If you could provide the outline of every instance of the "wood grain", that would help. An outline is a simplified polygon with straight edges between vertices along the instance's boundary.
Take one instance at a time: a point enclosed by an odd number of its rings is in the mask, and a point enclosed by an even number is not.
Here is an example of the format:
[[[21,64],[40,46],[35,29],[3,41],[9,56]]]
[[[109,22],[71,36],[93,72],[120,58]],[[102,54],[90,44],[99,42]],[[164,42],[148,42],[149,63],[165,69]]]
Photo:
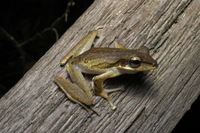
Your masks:
[[[200,68],[200,35],[200,0],[178,0],[174,1],[160,0],[126,0],[122,1],[118,0],[96,0],[89,8],[75,23],[34,66],[31,70],[27,72],[24,76],[5,96],[0,99],[0,132],[4,133],[23,132],[27,133],[36,132],[81,133],[87,133],[91,132],[100,133],[104,132],[123,133],[123,132],[132,133],[137,132],[142,133],[163,132],[161,133],[171,132],[183,115],[191,106],[200,93]],[[95,47],[112,47],[113,40],[118,40],[129,48],[137,48],[143,44],[151,48],[151,55],[158,61],[159,67],[153,71],[143,74],[129,75],[125,75],[109,80],[105,84],[105,88],[125,88],[125,92],[117,92],[110,95],[112,100],[118,107],[116,111],[112,111],[109,105],[101,98],[95,96],[95,108],[101,112],[101,116],[91,115],[78,105],[67,99],[60,89],[52,82],[55,75],[67,76],[66,71],[59,65],[59,61],[85,34],[99,26],[104,26],[95,44]],[[86,75],[89,80],[90,76]]]

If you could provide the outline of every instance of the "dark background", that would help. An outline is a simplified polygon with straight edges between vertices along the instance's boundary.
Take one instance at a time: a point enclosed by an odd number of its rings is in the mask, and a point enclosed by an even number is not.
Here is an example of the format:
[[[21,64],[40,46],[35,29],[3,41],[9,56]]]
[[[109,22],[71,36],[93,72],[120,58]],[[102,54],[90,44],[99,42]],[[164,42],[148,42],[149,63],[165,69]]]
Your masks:
[[[76,20],[88,7],[92,4],[93,0],[29,0],[9,0],[5,1],[0,1],[0,57],[1,61],[0,66],[0,97],[2,97],[12,86],[16,84],[19,79],[24,75],[26,71],[30,69],[37,61],[56,41]],[[199,114],[200,110],[200,98],[198,98],[191,108],[184,116],[173,131],[173,133],[182,132],[191,132],[193,133],[199,131],[200,127],[198,123],[200,116]]]

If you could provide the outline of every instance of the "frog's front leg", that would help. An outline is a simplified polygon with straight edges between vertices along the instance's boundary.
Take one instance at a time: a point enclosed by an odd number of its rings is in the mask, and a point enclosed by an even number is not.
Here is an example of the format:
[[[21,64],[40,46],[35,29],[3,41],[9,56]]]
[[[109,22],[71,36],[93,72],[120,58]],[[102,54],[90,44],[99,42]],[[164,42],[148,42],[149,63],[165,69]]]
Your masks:
[[[102,87],[104,79],[105,80],[109,78],[115,77],[121,75],[121,73],[116,69],[112,69],[108,71],[107,72],[100,75],[96,76],[92,79],[94,83],[94,89],[96,94],[106,99],[109,104],[111,105],[112,109],[116,109],[116,107],[111,101],[108,95],[108,93],[114,92],[117,91],[124,90],[122,89],[103,89]]]

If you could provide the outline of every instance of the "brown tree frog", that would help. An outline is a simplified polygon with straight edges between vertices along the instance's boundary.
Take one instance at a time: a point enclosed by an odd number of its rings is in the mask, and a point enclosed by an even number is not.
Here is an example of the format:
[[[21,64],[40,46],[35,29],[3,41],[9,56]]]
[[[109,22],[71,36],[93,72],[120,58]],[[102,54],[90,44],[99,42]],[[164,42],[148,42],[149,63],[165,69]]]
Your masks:
[[[154,69],[158,66],[156,61],[149,55],[149,50],[147,47],[143,46],[136,50],[131,49],[127,49],[126,47],[119,43],[115,41],[115,48],[91,48],[94,40],[98,33],[98,30],[93,30],[87,35],[79,41],[69,53],[61,59],[61,65],[66,65],[67,70],[69,73],[72,82],[60,76],[55,76],[55,82],[62,90],[67,96],[71,100],[79,104],[83,107],[88,111],[90,111],[88,107],[92,105],[94,100],[93,95],[91,91],[82,74],[82,73],[91,74],[98,74],[97,76],[93,77],[92,81],[93,81],[94,89],[94,93],[106,99],[113,109],[116,109],[116,107],[110,100],[108,94],[109,93],[121,90],[122,89],[106,89],[102,88],[103,81],[109,78],[113,78],[122,74],[134,74],[138,72]]]

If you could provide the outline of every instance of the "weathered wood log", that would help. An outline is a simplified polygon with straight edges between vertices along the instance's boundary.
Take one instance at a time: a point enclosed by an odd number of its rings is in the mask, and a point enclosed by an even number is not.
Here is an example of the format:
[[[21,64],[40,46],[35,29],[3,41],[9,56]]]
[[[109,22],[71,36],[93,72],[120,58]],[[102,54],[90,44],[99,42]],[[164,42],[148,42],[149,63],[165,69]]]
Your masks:
[[[200,94],[200,68],[200,16],[199,12],[200,0],[178,0],[174,1],[162,0],[151,0],[147,1],[143,0],[96,0],[91,6],[75,23],[35,65],[31,70],[27,72],[24,76],[5,96],[0,99],[0,132],[4,133],[17,132],[62,132],[80,133],[87,132],[94,132],[98,133],[103,132],[131,132],[147,133],[158,132],[171,132],[185,112],[189,109],[191,105]],[[81,107],[67,99],[60,89],[54,84],[53,79],[55,75],[67,75],[65,71],[59,64],[59,60],[86,34],[98,26],[104,26],[94,46],[108,47],[116,39],[130,48],[137,48],[142,45],[146,45],[152,49],[151,54],[157,60],[159,64],[158,68],[145,74],[127,75],[112,79],[105,83],[105,88],[125,88],[125,92],[117,92],[110,95],[113,102],[119,107],[113,112],[106,101],[99,97],[95,97],[95,108],[101,112],[100,117],[94,114],[90,114]]]

